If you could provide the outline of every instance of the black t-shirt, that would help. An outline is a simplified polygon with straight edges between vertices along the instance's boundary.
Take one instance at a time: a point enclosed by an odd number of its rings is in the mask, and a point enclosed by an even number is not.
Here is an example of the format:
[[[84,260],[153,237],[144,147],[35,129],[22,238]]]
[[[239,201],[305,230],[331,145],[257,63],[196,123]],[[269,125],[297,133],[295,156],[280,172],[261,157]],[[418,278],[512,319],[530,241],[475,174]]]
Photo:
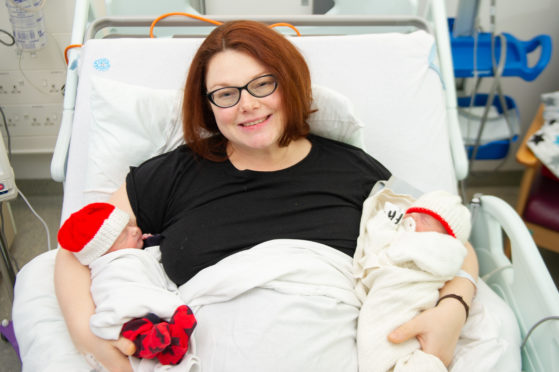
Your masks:
[[[325,244],[353,256],[359,231],[359,226],[363,203],[375,183],[388,178],[390,174],[381,164],[360,149],[346,144],[311,135],[312,150],[302,161],[284,170],[268,172],[239,171],[229,161],[213,162],[196,156],[184,145],[168,153],[152,158],[136,168],[132,168],[126,179],[128,196],[139,225],[143,232],[160,233],[163,237],[161,244],[162,262],[167,274],[177,285],[181,285],[201,270],[232,254],[272,239],[303,239]]]

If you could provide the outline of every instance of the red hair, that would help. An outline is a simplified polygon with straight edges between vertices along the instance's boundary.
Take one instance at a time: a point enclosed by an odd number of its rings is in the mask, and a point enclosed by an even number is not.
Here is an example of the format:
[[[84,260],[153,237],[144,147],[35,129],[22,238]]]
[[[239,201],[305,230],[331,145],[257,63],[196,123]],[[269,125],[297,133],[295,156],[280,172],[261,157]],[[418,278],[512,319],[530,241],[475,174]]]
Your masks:
[[[282,96],[282,108],[285,119],[284,132],[279,142],[279,146],[286,146],[293,140],[306,136],[309,132],[308,118],[311,111],[312,93],[309,69],[304,58],[294,45],[282,35],[261,23],[253,21],[231,21],[223,24],[212,31],[203,42],[192,60],[185,86],[183,102],[183,130],[185,141],[194,152],[204,158],[220,162],[227,158],[226,151],[227,140],[219,131],[206,94],[206,76],[209,63],[213,56],[225,50],[234,50],[251,56],[268,68],[278,81],[278,90]]]

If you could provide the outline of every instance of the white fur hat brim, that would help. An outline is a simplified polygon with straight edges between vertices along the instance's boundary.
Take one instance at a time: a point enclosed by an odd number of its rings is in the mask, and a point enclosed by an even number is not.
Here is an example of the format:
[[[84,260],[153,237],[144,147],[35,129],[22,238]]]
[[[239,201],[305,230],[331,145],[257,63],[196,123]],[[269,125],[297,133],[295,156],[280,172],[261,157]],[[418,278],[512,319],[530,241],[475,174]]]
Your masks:
[[[74,252],[74,254],[79,261],[84,265],[88,265],[96,259],[100,257],[109,250],[119,236],[127,225],[130,217],[127,213],[115,207],[109,216],[103,223],[93,238],[78,252]]]

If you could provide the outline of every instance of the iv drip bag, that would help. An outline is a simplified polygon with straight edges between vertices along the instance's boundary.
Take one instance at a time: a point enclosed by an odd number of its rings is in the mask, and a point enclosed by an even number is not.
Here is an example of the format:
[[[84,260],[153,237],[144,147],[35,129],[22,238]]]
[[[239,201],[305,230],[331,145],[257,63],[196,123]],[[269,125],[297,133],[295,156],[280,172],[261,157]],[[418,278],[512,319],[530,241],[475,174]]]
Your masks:
[[[13,29],[13,33],[17,46],[24,51],[32,51],[40,49],[46,45],[47,41],[44,19],[44,15],[42,7],[45,0],[6,0],[6,5],[8,9],[10,21]]]

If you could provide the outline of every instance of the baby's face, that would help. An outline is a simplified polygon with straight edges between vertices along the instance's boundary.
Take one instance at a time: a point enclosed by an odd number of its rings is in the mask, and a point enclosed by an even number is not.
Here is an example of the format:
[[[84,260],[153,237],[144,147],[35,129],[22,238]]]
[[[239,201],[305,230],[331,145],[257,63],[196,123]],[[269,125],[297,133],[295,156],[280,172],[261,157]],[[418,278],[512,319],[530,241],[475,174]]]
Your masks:
[[[419,232],[427,232],[425,231],[434,232],[438,232],[443,234],[447,234],[447,233],[442,224],[442,223],[435,218],[430,215],[423,213],[413,213],[405,214],[404,218],[410,218],[413,220],[415,227],[414,231]]]
[[[130,224],[125,227],[121,233],[117,238],[109,251],[113,251],[126,248],[137,248],[142,249],[143,245],[142,233],[139,227]]]

